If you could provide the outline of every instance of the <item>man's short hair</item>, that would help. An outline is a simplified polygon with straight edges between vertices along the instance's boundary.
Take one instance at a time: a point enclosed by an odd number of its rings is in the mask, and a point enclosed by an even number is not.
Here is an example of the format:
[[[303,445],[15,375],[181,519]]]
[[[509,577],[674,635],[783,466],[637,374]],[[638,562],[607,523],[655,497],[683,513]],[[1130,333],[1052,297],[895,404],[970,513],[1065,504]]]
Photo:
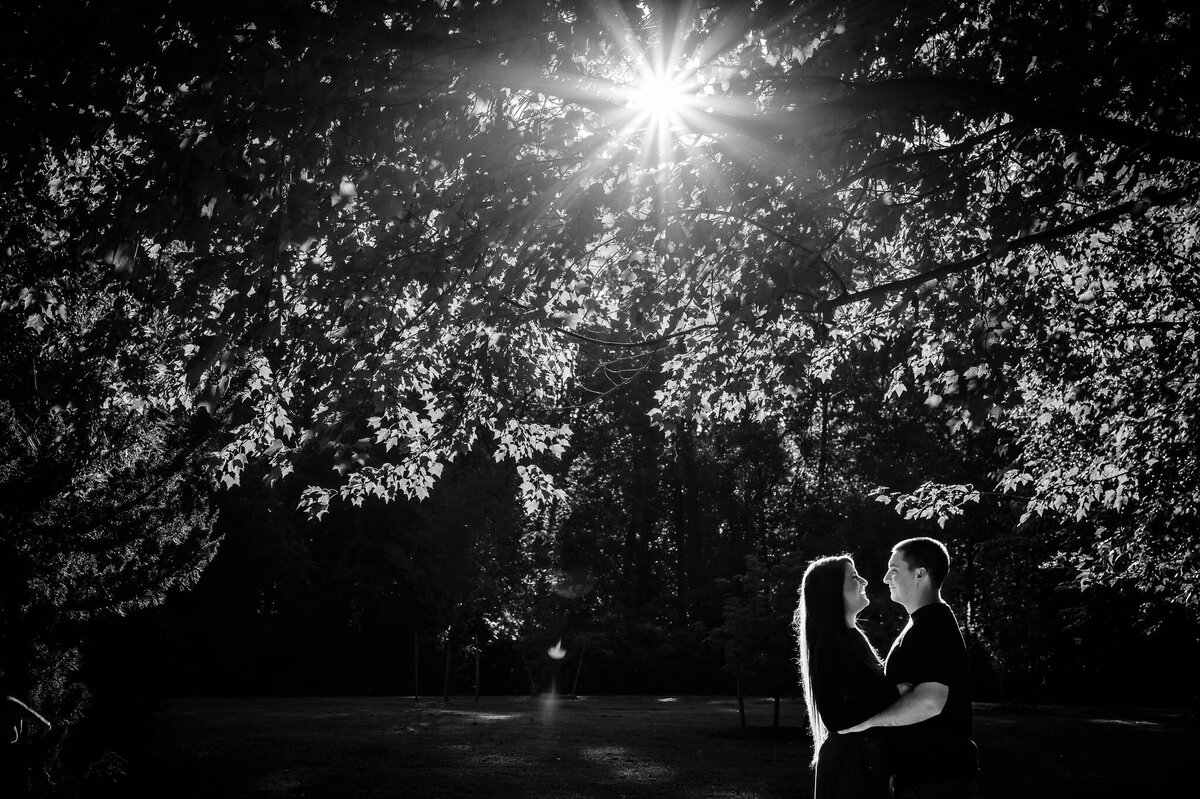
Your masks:
[[[949,571],[949,557],[947,549],[943,543],[935,539],[927,537],[915,537],[898,542],[892,549],[893,554],[899,554],[912,569],[923,567],[927,570],[934,588],[939,590]]]

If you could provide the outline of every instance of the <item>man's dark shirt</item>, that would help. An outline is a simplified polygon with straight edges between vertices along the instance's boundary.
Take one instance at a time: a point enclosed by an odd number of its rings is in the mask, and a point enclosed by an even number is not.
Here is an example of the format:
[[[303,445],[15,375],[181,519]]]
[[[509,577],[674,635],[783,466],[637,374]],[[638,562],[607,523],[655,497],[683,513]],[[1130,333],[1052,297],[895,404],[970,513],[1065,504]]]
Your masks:
[[[887,740],[897,787],[953,780],[972,780],[978,771],[976,749],[972,740],[973,722],[966,647],[955,617],[949,606],[939,601],[920,608],[913,613],[908,624],[893,644],[886,661],[886,676],[893,683],[911,683],[914,687],[921,683],[934,682],[945,684],[950,691],[941,714],[916,724],[887,729]]]

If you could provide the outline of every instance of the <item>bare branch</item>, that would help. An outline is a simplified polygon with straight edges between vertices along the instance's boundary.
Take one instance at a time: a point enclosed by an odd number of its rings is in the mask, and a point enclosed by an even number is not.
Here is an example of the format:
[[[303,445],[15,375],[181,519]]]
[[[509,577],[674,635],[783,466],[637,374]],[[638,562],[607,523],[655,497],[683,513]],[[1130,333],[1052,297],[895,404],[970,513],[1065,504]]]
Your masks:
[[[1118,145],[1141,148],[1159,155],[1190,161],[1200,161],[1200,140],[1147,129],[1126,121],[1071,108],[1063,104],[1028,99],[1025,93],[1018,94],[989,81],[932,77],[908,77],[869,83],[850,83],[855,89],[846,96],[819,105],[805,111],[833,115],[849,113],[858,114],[909,107],[918,108],[930,100],[941,100],[961,108],[984,107],[1007,114],[1019,122],[1104,139]]]
[[[954,274],[966,272],[1011,253],[1114,222],[1127,215],[1144,213],[1151,208],[1171,205],[1184,199],[1200,188],[1200,184],[1191,184],[1174,191],[1128,201],[1067,224],[1051,228],[1026,236],[992,245],[987,251],[966,259],[938,266],[911,276],[870,287],[861,291],[848,293],[815,303],[814,310],[823,311],[860,302],[910,288]]]

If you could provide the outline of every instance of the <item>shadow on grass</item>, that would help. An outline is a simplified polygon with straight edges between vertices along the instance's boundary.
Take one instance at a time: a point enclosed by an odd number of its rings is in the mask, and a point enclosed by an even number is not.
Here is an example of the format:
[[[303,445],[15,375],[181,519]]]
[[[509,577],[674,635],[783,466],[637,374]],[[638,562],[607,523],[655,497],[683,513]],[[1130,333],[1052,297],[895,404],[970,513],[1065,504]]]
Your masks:
[[[722,728],[711,730],[710,734],[717,737],[740,739],[794,741],[802,741],[806,746],[809,739],[808,729],[804,727],[788,726],[781,725],[777,728],[758,726],[749,726],[745,728]]]
[[[395,698],[316,698],[173,700],[158,719],[156,746],[139,759],[138,779],[126,795],[214,798],[219,797],[547,797],[793,797],[811,795],[808,742],[802,702],[784,702],[776,729],[770,699],[747,703],[747,728],[740,728],[735,700],[709,697],[625,697],[578,699],[514,697],[455,698],[450,704]],[[1166,794],[1199,743],[1195,728],[1180,723],[1180,713],[1123,709],[1014,709],[980,705],[975,712],[983,773],[978,798],[1144,796]]]

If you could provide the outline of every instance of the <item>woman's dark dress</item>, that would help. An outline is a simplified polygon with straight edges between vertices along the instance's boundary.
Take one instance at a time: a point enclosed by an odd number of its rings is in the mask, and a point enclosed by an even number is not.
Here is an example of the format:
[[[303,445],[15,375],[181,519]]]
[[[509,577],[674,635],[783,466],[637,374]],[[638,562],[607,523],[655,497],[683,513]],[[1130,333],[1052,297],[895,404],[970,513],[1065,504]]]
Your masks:
[[[876,730],[839,736],[836,731],[854,726],[892,704],[899,696],[897,688],[886,680],[883,668],[860,632],[854,629],[844,628],[830,633],[815,644],[812,655],[812,671],[815,704],[829,735],[819,752],[816,770],[815,799],[886,799],[889,795],[888,781],[889,775]]]

